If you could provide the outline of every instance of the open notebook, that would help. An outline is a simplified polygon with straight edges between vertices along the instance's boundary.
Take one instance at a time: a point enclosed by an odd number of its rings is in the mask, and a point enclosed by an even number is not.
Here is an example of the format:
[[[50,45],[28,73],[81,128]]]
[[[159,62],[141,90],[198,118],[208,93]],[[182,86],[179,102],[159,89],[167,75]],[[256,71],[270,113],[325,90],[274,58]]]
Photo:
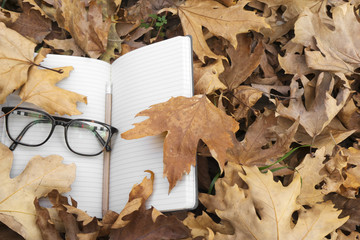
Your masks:
[[[88,105],[78,103],[78,109],[84,114],[71,118],[85,118],[105,122],[105,98],[106,84],[110,79],[113,85],[112,120],[112,125],[119,129],[120,133],[133,128],[132,124],[147,119],[143,117],[134,118],[135,114],[154,104],[166,101],[172,96],[185,96],[189,97],[193,95],[192,62],[192,49],[190,37],[177,37],[141,48],[124,55],[111,64],[98,60],[88,58],[56,55],[48,55],[42,65],[53,68],[58,67],[73,66],[74,70],[70,73],[70,77],[59,82],[57,86],[88,96]],[[147,137],[135,140],[123,140],[119,134],[113,138],[110,165],[109,209],[118,212],[122,210],[128,199],[128,195],[133,185],[141,182],[144,177],[150,175],[144,170],[150,170],[155,173],[154,192],[147,202],[147,206],[153,206],[162,211],[168,211],[193,208],[197,202],[197,195],[196,172],[194,168],[178,182],[174,189],[168,194],[169,185],[167,179],[163,177],[163,136]],[[103,169],[103,154],[93,157],[85,157],[77,155],[68,150],[65,144],[63,127],[57,126],[50,140],[40,147],[29,147],[18,145],[14,152],[14,160],[11,177],[18,175],[25,167],[30,158],[37,155],[47,156],[53,154],[64,156],[64,163],[75,163],[77,167],[75,181],[72,185],[72,191],[68,194],[78,201],[78,207],[97,217],[101,217]],[[0,140],[8,146],[12,143],[6,135],[3,118],[0,124],[2,136]],[[10,95],[3,106],[14,106],[19,100]],[[24,103],[20,106],[33,106]]]

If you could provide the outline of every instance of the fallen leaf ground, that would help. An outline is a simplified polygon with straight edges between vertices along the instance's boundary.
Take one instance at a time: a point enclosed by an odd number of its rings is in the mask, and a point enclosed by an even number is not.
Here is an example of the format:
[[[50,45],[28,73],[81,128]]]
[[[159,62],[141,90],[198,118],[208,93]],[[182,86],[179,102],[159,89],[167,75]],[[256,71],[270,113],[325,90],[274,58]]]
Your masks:
[[[86,209],[78,209],[75,199],[71,203],[58,192],[65,192],[70,182],[65,186],[52,185],[51,176],[47,184],[53,187],[40,192],[32,185],[14,195],[10,194],[14,184],[33,174],[24,172],[17,180],[9,180],[12,158],[7,148],[2,145],[0,177],[2,184],[0,192],[0,239],[125,239],[288,239],[333,240],[360,239],[360,67],[360,28],[359,1],[325,0],[300,1],[292,0],[187,0],[183,1],[163,0],[76,0],[1,0],[0,13],[0,103],[4,102],[7,95],[20,88],[20,97],[41,107],[50,112],[76,114],[76,101],[87,101],[84,96],[53,87],[58,80],[51,70],[39,70],[35,67],[42,59],[33,58],[33,51],[48,48],[53,53],[96,58],[110,62],[128,52],[146,45],[181,35],[191,35],[193,41],[195,98],[175,98],[139,113],[150,118],[121,136],[128,139],[167,132],[164,154],[165,173],[171,189],[191,165],[197,164],[200,203],[196,210],[162,214],[154,208],[145,209],[145,202],[152,192],[152,178],[146,178],[132,189],[128,203],[121,213],[109,211],[102,220],[87,215]],[[41,97],[41,87],[56,92],[56,97],[77,99],[58,108],[47,105]],[[49,210],[38,205],[37,198],[49,192],[48,197],[54,207]],[[33,216],[25,218],[18,214],[31,211]],[[32,164],[39,164],[46,159],[31,159]],[[51,159],[64,168],[70,168],[57,160]],[[57,179],[62,176],[60,169],[54,173]],[[178,149],[176,154],[168,154],[171,148]],[[47,80],[34,82],[39,77]],[[196,112],[188,106],[196,106]]]

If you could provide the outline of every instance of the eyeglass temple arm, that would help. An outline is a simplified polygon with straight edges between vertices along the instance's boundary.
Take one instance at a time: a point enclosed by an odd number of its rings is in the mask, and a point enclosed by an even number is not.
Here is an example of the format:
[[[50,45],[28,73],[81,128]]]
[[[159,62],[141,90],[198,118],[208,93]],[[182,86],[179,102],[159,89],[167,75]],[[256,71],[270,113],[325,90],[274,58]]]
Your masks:
[[[50,121],[48,120],[34,120],[24,127],[24,128],[17,137],[14,142],[10,145],[9,149],[12,151],[14,151],[18,144],[18,143],[29,129],[34,125],[40,123],[47,123]]]

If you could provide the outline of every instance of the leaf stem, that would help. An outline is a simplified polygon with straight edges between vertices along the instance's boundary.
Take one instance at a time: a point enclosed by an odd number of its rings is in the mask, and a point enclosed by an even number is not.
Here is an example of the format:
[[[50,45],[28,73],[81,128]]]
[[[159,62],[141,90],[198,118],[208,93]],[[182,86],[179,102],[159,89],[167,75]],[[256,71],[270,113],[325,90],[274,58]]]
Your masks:
[[[61,74],[64,72],[63,69],[60,69],[58,70],[46,67],[39,64],[37,64],[33,62],[32,63],[33,65],[43,68],[47,70],[53,71]]]

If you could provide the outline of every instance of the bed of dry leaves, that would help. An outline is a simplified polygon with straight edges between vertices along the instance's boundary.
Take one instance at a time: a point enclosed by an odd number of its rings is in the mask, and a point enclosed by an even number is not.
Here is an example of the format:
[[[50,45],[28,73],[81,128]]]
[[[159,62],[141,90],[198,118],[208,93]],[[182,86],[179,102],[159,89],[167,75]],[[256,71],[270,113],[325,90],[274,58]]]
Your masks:
[[[238,0],[187,0],[182,2],[169,0],[22,0],[2,0],[0,11],[0,103],[4,103],[8,95],[18,88],[22,100],[31,102],[52,113],[73,115],[78,113],[76,101],[86,101],[86,97],[58,88],[55,84],[71,73],[72,68],[61,68],[64,74],[38,67],[48,52],[97,58],[110,62],[121,55],[139,47],[179,35],[191,35],[193,40],[195,97],[191,98],[177,97],[139,113],[150,117],[121,136],[130,139],[167,132],[164,147],[164,175],[168,178],[170,190],[197,159],[200,203],[198,208],[188,212],[163,214],[153,208],[145,209],[145,202],[152,192],[152,178],[146,178],[131,190],[128,203],[121,213],[109,211],[102,220],[88,216],[85,209],[77,209],[75,200],[69,201],[60,194],[67,191],[74,180],[74,165],[63,165],[59,156],[34,157],[20,176],[9,179],[13,154],[4,146],[0,145],[0,239],[179,239],[323,239],[340,240],[360,238],[360,109],[360,20],[358,0]],[[37,199],[46,195],[54,206],[50,209],[41,207]],[[211,180],[221,171],[221,176],[211,191]],[[303,145],[282,161],[277,161],[289,151]],[[67,100],[56,106],[48,103],[60,98]],[[166,118],[166,125],[160,125],[158,120]],[[68,179],[62,185],[54,179]],[[40,53],[34,59],[33,52],[40,49]],[[49,174],[46,168],[57,169]]]

